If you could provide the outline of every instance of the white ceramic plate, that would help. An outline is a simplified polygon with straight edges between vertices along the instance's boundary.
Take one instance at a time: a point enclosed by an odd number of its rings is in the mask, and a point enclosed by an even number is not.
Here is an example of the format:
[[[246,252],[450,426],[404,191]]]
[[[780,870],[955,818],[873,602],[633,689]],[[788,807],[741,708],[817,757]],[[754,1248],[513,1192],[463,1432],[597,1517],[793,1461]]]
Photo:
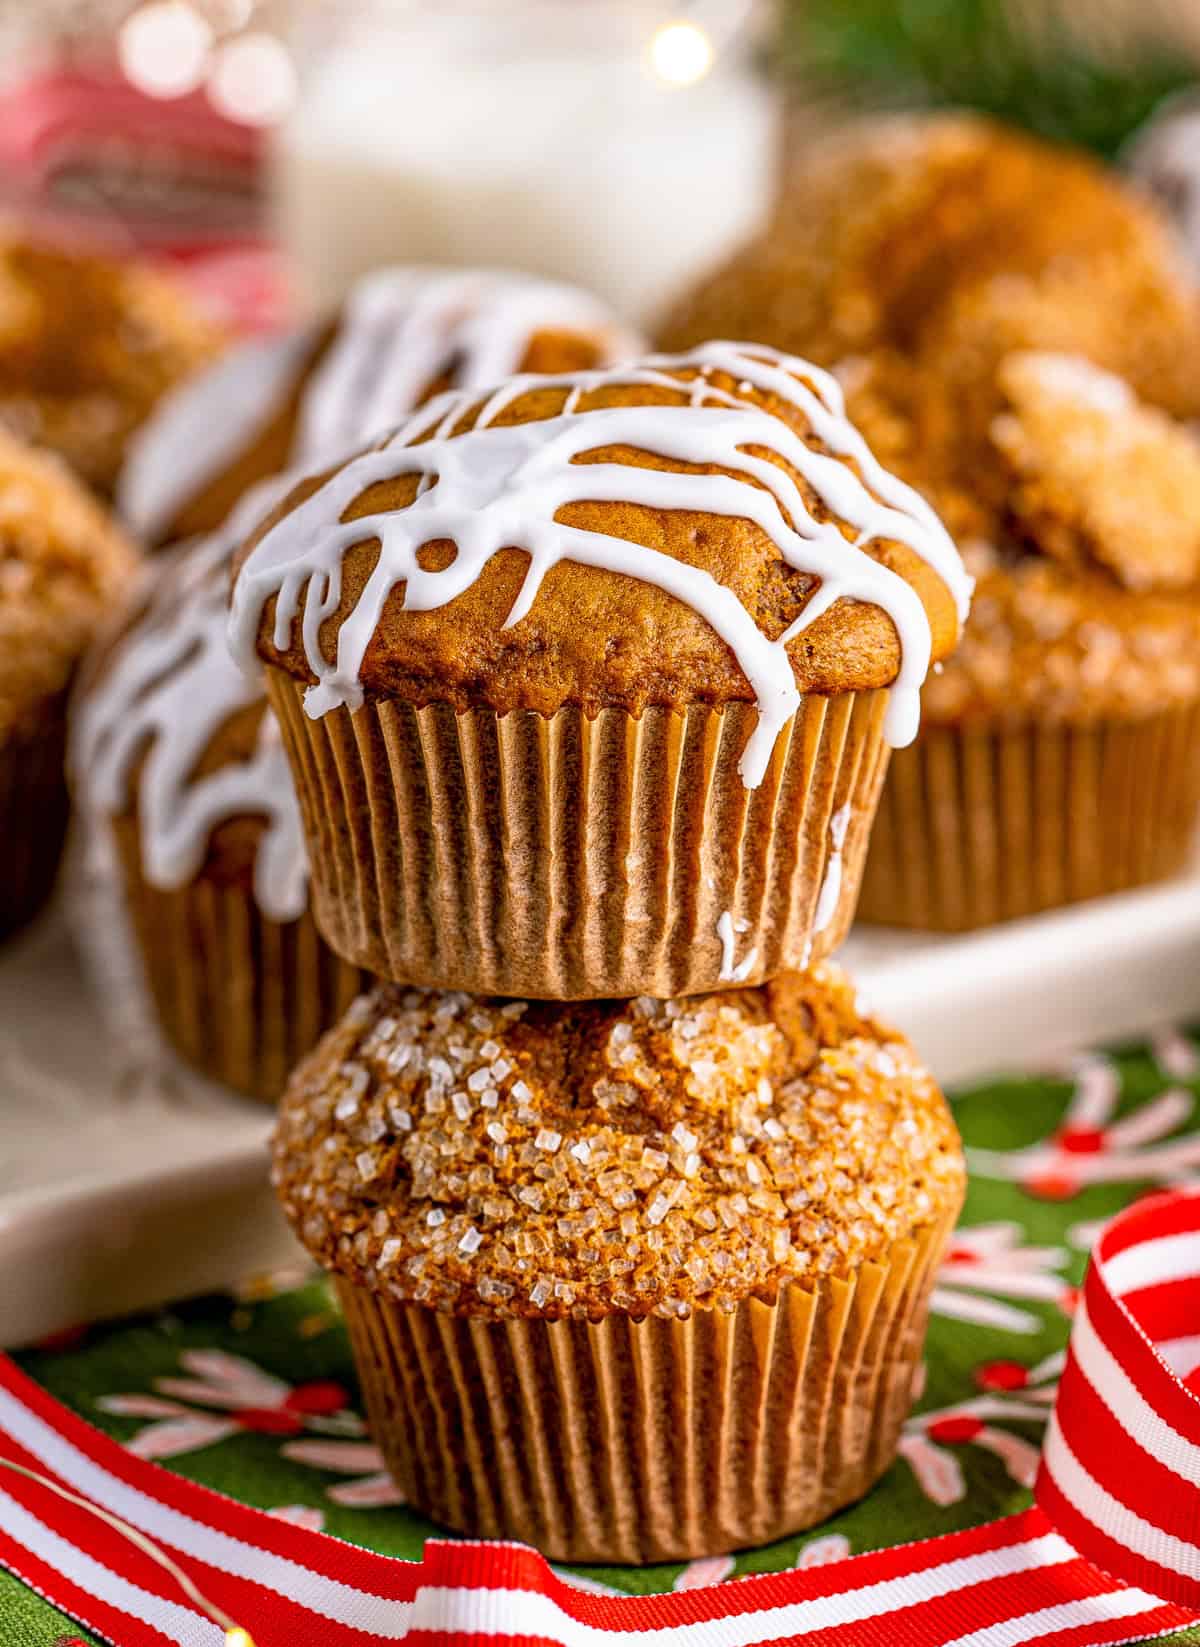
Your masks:
[[[165,1053],[144,1019],[139,981],[113,944],[85,967],[60,908],[0,955],[0,1342],[15,1346],[84,1320],[145,1307],[214,1287],[296,1257],[296,1248],[277,1211],[266,1179],[267,1112],[192,1076]],[[961,938],[935,938],[857,929],[842,956],[874,1009],[908,1031],[944,1082],[959,1082],[1003,1068],[1034,1068],[1073,1046],[1120,1038],[1164,1022],[1200,1016],[1200,878],[1200,872],[1174,883]]]

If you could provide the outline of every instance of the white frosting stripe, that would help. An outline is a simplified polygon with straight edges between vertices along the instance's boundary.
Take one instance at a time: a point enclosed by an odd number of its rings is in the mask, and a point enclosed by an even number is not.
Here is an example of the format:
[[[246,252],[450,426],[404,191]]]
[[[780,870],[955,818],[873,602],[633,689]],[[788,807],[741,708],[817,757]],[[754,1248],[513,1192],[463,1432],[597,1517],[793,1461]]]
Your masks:
[[[72,756],[90,810],[106,818],[129,806],[133,771],[144,754],[137,790],[143,873],[150,884],[169,891],[186,885],[202,868],[213,829],[230,817],[262,817],[267,825],[258,845],[254,873],[255,900],[268,918],[282,922],[298,918],[307,906],[307,871],[298,806],[277,725],[269,711],[264,715],[252,758],[228,763],[197,779],[193,771],[212,738],[236,712],[263,701],[260,683],[240,670],[229,656],[226,640],[228,564],[237,542],[286,490],[286,482],[276,480],[248,495],[223,531],[190,547],[163,568],[146,614],[120,642],[108,670],[76,708]]]
[[[907,544],[941,575],[965,615],[971,587],[953,544],[924,500],[881,468],[844,415],[840,391],[828,374],[758,347],[714,343],[679,357],[655,357],[634,367],[548,379],[516,378],[493,393],[469,430],[451,433],[473,404],[466,390],[443,396],[418,413],[384,446],[358,457],[264,535],[244,564],[234,595],[230,637],[239,656],[252,660],[264,605],[277,595],[275,645],[286,648],[303,601],[302,646],[317,682],[305,700],[310,716],[362,703],[360,669],[388,597],[402,583],[406,608],[425,612],[445,605],[473,585],[492,556],[507,546],[521,547],[532,557],[518,600],[496,623],[515,623],[528,613],[546,571],[564,559],[651,583],[698,612],[731,648],[758,699],[759,720],[740,767],[747,786],[760,784],[781,729],[799,706],[799,695],[786,645],[809,623],[842,597],[877,604],[892,618],[901,643],[901,666],[891,694],[887,732],[901,745],[914,737],[932,645],[928,617],[908,582],[865,553],[864,544],[887,537]],[[569,503],[607,500],[750,519],[766,533],[787,565],[821,580],[821,588],[782,637],[767,637],[733,592],[701,569],[634,542],[562,524],[556,516]],[[339,606],[342,557],[350,547],[376,537],[381,546],[374,572],[339,630],[336,660],[329,662],[320,648],[320,626]],[[677,372],[699,373],[688,403],[575,411],[583,394],[605,386],[643,383],[680,389]],[[418,496],[408,507],[344,521],[347,508],[373,485],[408,473],[420,477]],[[566,389],[568,410],[542,422],[497,427],[499,413],[534,385]],[[585,454],[618,445],[651,452],[669,461],[733,471],[717,475],[574,461]],[[748,397],[754,388],[796,405],[833,456],[813,449],[782,421]],[[416,556],[423,545],[445,538],[457,545],[456,559],[441,572],[424,569]],[[784,464],[795,470],[833,516],[857,535],[851,543],[834,522],[817,519]],[[738,392],[713,389],[706,380],[714,371],[731,375]]]

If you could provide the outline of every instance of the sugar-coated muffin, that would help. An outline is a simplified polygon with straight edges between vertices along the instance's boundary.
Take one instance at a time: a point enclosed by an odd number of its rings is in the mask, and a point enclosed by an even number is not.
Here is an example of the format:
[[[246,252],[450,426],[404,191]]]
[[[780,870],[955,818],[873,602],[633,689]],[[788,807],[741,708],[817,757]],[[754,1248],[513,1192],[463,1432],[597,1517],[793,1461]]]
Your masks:
[[[974,608],[960,647],[926,689],[921,737],[892,763],[865,875],[861,911],[866,918],[942,928],[970,927],[1142,884],[1180,871],[1190,859],[1200,809],[1200,444],[1190,429],[1138,401],[1126,382],[1077,357],[1028,352],[1005,357],[995,375],[1002,406],[991,426],[987,463],[1006,506],[987,537],[965,541],[965,557],[977,580]]]
[[[232,536],[229,531],[178,549],[155,568],[148,592],[92,662],[73,709],[72,764],[77,796],[93,830],[112,842],[147,984],[166,1037],[189,1062],[207,1075],[261,1100],[276,1102],[291,1069],[354,998],[363,981],[360,973],[326,948],[308,912],[308,878],[299,811],[277,728],[259,684],[241,673],[229,658],[224,636]]]
[[[420,404],[448,388],[481,389],[517,372],[548,373],[604,366],[638,353],[642,345],[598,299],[580,289],[506,271],[400,267],[380,269],[361,280],[335,315],[284,335],[246,343],[168,400],[134,446],[121,479],[118,506],[134,533],[154,544],[216,529],[249,486],[289,467],[309,471],[346,455],[392,429]]]
[[[332,473],[304,483],[238,556],[231,631],[243,662],[262,661],[297,779],[313,865],[315,917],[332,946],[378,976],[427,985],[556,998],[701,992],[725,980],[752,983],[831,952],[848,927],[888,743],[913,736],[926,668],[955,644],[971,588],[953,544],[926,501],[881,468],[845,414],[836,382],[806,363],[762,349],[712,343],[683,356],[439,397],[388,439]]]
[[[11,233],[0,236],[0,426],[25,440],[58,453],[99,494],[111,496],[128,442],[166,393],[215,357],[221,340],[213,326],[170,279],[145,267],[35,242]]]
[[[358,1002],[295,1073],[282,1102],[274,1146],[274,1180],[288,1218],[313,1257],[334,1275],[349,1325],[373,1434],[409,1501],[459,1531],[527,1539],[559,1560],[671,1560],[769,1541],[817,1521],[863,1493],[891,1460],[919,1361],[932,1274],[963,1198],[964,1166],[955,1128],[937,1087],[904,1038],[865,1016],[842,973],[824,966],[765,986],[684,999],[538,1004],[381,986]]]
[[[108,515],[61,462],[0,432],[0,837],[4,847],[0,883],[0,937],[22,925],[43,905],[56,876],[68,817],[68,799],[64,772],[67,695],[78,661],[109,613],[119,607],[137,573],[137,554]]]

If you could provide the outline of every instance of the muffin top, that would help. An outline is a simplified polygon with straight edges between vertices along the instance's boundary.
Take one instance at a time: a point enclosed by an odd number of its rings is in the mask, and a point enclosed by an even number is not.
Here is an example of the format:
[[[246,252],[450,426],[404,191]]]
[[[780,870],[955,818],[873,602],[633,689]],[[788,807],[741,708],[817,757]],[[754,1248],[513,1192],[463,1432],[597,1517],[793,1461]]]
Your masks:
[[[845,1274],[957,1210],[965,1182],[957,1134],[942,1096],[904,1038],[864,1016],[843,973],[823,967],[753,988],[679,1000],[533,1004],[381,986],[358,1001],[295,1073],[283,1098],[274,1144],[274,1181],[292,1225],[317,1261],[357,1284],[454,1313],[597,1317],[614,1312],[686,1316],[693,1307],[730,1309],[749,1294],[770,1300],[784,1281]]]
[[[1078,357],[1024,351],[1003,358],[995,376],[1001,403],[976,472],[985,489],[1002,502],[981,516],[977,497],[966,498],[943,470],[921,480],[944,513],[959,524],[967,564],[977,580],[972,613],[959,648],[927,686],[923,708],[930,723],[1041,719],[1081,724],[1104,716],[1135,717],[1200,698],[1200,442],[1190,428],[1138,400],[1126,382]],[[898,467],[916,479],[936,448],[896,402],[883,411],[869,373],[850,394],[866,429],[876,430]],[[887,372],[875,381],[886,396]]]
[[[307,907],[307,866],[298,807],[277,724],[267,706],[260,680],[242,673],[230,658],[225,638],[229,568],[233,548],[254,510],[263,512],[279,488],[249,494],[227,529],[166,554],[147,575],[147,590],[120,629],[91,661],[74,706],[71,737],[71,772],[84,809],[97,819],[129,818],[135,824],[142,873],[151,886],[174,891],[203,874],[246,885],[267,918],[282,922],[298,918]]]
[[[896,744],[914,735],[927,664],[953,646],[971,589],[952,541],[925,500],[881,467],[844,413],[841,391],[829,374],[758,346],[710,343],[682,356],[655,356],[629,366],[546,379],[516,378],[486,397],[463,391],[438,397],[381,444],[327,476],[305,483],[238,555],[231,630],[238,655],[249,665],[255,654],[310,685],[305,706],[313,717],[373,695],[551,713],[567,703],[586,709],[756,701],[760,717],[741,764],[747,784],[758,784],[801,694],[893,686],[887,731]]]
[[[1054,146],[984,118],[959,114],[906,114],[860,120],[803,152],[791,172],[777,219],[763,237],[697,287],[666,320],[659,342],[676,349],[715,335],[751,336],[831,366],[849,355],[894,348],[958,388],[957,423],[978,431],[990,418],[989,370],[1004,353],[1032,348],[1079,354],[1126,377],[1141,396],[1182,416],[1200,412],[1200,305],[1192,277],[1165,217],[1112,173],[1081,152]]]
[[[214,529],[251,484],[285,468],[312,469],[346,456],[396,424],[432,396],[448,388],[480,389],[518,372],[559,372],[605,365],[639,353],[640,339],[621,328],[602,302],[580,289],[506,271],[384,268],[360,280],[337,315],[286,335],[247,343],[170,399],[132,447],[117,493],[120,511],[136,534],[154,543]]]
[[[106,616],[120,605],[137,573],[138,556],[106,511],[59,460],[0,432],[0,733],[43,698],[66,688],[78,661]]]
[[[215,356],[218,334],[173,282],[146,268],[9,237],[0,240],[0,424],[20,437],[58,452],[94,489],[110,496],[129,439],[168,390]]]

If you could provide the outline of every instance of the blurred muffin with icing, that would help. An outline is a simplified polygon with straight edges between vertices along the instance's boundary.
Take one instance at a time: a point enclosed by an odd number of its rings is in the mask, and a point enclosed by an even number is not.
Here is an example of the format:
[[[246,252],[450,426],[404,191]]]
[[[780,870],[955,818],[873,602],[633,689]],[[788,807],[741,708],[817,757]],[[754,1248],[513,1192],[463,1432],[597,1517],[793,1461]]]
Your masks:
[[[112,842],[149,992],[166,1038],[187,1061],[206,1075],[269,1103],[277,1099],[292,1067],[352,1000],[362,981],[359,972],[336,957],[320,939],[308,910],[308,876],[298,807],[278,732],[260,685],[240,672],[229,657],[225,637],[229,560],[238,525],[263,499],[250,496],[225,532],[181,547],[157,565],[146,594],[90,663],[73,711],[72,764],[77,796],[102,844]]]
[[[297,779],[313,868],[314,914],[335,950],[380,976],[439,987],[552,998],[700,992],[728,981],[752,983],[832,951],[848,927],[888,744],[912,738],[927,667],[955,644],[970,588],[954,545],[925,501],[881,467],[846,416],[837,383],[814,367],[768,350],[711,343],[686,355],[443,396],[349,464],[303,484],[238,556],[231,634],[246,665],[261,659]]]
[[[934,1272],[962,1201],[965,1171],[955,1128],[937,1087],[904,1038],[864,1015],[842,973],[824,966],[764,986],[685,999],[534,1004],[382,986],[356,1004],[288,1083],[275,1135],[274,1180],[286,1214],[311,1255],[336,1278],[374,1435],[409,1503],[462,1533],[526,1540],[561,1561],[669,1561],[768,1542],[816,1522],[865,1492],[890,1462],[911,1400]]]
[[[558,372],[608,365],[637,353],[642,343],[597,299],[580,289],[510,272],[402,267],[378,270],[360,281],[337,314],[285,335],[244,344],[166,403],[131,452],[119,487],[119,507],[131,530],[148,543],[160,543],[218,528],[243,492],[274,473],[334,460],[392,428],[419,405],[448,388],[481,389],[517,372]]]
[[[11,230],[0,233],[0,425],[20,438],[59,454],[94,491],[110,498],[130,440],[168,392],[215,358],[222,340],[216,329],[169,279],[145,267],[32,241]]]
[[[64,773],[67,695],[79,660],[111,612],[119,608],[137,574],[137,554],[104,509],[60,461],[0,432],[0,837],[5,845],[0,875],[0,937],[20,927],[42,906],[55,881],[70,809]]]

